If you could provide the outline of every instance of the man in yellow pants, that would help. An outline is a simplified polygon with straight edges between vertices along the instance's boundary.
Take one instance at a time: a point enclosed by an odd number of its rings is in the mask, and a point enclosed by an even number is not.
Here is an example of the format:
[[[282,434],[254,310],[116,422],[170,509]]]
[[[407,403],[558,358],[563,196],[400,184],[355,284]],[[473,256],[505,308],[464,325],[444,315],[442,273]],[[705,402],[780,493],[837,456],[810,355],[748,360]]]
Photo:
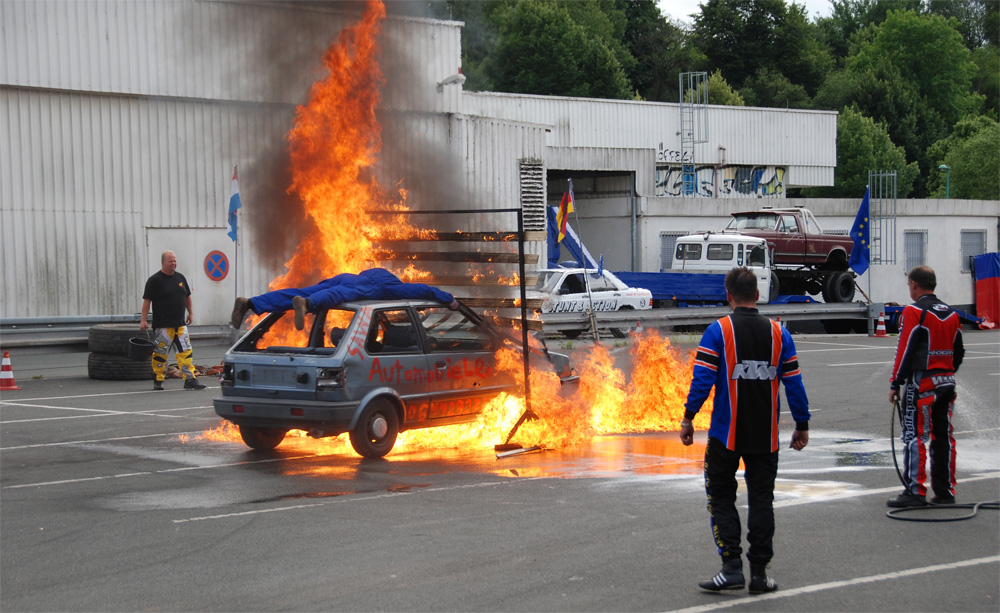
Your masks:
[[[168,353],[173,346],[178,365],[185,380],[184,389],[201,390],[207,387],[198,381],[194,370],[192,357],[193,351],[186,325],[193,321],[193,313],[190,287],[185,277],[176,271],[177,265],[176,255],[171,251],[165,251],[161,256],[161,269],[148,279],[145,286],[141,311],[140,330],[148,329],[147,317],[151,304],[153,308],[154,349],[152,355],[152,366],[155,376],[153,390],[163,390]]]

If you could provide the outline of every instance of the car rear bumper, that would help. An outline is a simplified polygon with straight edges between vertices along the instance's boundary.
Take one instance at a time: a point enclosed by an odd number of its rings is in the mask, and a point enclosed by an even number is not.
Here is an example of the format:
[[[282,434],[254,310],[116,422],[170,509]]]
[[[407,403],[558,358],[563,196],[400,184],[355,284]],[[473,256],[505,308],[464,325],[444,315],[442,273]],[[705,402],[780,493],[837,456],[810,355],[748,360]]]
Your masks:
[[[214,399],[214,408],[217,415],[238,425],[268,428],[297,429],[308,431],[323,430],[322,436],[332,436],[348,431],[352,420],[358,409],[358,403],[335,403],[301,400],[283,400],[252,397],[226,396]]]

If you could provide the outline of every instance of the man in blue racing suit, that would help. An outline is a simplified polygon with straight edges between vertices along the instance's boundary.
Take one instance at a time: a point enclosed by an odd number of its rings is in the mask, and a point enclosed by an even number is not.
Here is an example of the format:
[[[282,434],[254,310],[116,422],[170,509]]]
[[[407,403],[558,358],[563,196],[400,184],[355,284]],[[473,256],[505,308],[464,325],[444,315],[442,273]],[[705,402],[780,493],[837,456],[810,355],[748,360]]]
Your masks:
[[[304,328],[305,313],[326,309],[350,300],[373,299],[422,299],[435,300],[448,305],[453,311],[459,307],[453,295],[432,286],[418,283],[406,283],[385,269],[373,268],[357,274],[343,273],[306,288],[288,288],[269,292],[250,298],[240,297],[236,299],[231,318],[231,325],[235,328],[240,328],[248,310],[258,314],[294,310],[296,328],[300,330]]]
[[[694,432],[692,420],[715,386],[715,394],[704,463],[705,483],[713,536],[723,563],[723,569],[713,578],[698,583],[700,588],[711,591],[742,589],[745,584],[742,561],[740,518],[735,504],[737,491],[736,473],[742,458],[744,464],[749,506],[747,525],[748,557],[751,568],[750,594],[777,591],[777,583],[766,574],[766,568],[773,556],[772,542],[774,531],[773,495],[778,462],[779,381],[785,384],[787,397],[796,426],[790,446],[799,451],[808,443],[809,408],[792,337],[781,325],[761,315],[755,307],[759,295],[755,274],[745,268],[734,268],[726,275],[725,286],[732,313],[710,325],[703,336],[697,351],[693,376],[680,429],[680,437],[684,445],[692,445]]]

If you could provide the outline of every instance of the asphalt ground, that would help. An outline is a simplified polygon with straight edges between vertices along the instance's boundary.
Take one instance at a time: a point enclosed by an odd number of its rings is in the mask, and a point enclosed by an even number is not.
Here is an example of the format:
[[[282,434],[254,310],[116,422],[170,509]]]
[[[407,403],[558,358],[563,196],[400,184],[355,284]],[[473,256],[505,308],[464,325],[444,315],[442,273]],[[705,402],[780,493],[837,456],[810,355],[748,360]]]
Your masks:
[[[710,535],[701,471],[704,431],[688,449],[680,445],[675,431],[598,437],[584,445],[496,459],[490,448],[395,451],[382,461],[364,460],[343,446],[323,449],[286,440],[274,453],[252,452],[240,442],[207,440],[202,433],[220,424],[210,405],[219,385],[206,376],[207,391],[182,391],[180,380],[168,380],[164,392],[152,392],[148,381],[97,381],[86,378],[87,353],[19,351],[10,355],[18,391],[0,392],[0,611],[669,611],[1000,611],[1000,512],[982,509],[972,520],[918,524],[886,518],[885,500],[901,491],[891,459],[887,382],[896,339],[855,336],[795,336],[813,413],[809,446],[800,453],[787,448],[792,422],[783,410],[782,448],[776,493],[776,554],[769,569],[781,590],[753,597],[743,590],[714,595],[698,590],[695,583],[716,573],[719,563]],[[1000,500],[1000,335],[968,331],[955,415],[959,502]],[[195,364],[218,364],[225,347],[195,345]],[[920,511],[938,516],[965,514],[968,510]],[[627,346],[613,349],[627,368]],[[690,349],[697,338],[674,339]]]

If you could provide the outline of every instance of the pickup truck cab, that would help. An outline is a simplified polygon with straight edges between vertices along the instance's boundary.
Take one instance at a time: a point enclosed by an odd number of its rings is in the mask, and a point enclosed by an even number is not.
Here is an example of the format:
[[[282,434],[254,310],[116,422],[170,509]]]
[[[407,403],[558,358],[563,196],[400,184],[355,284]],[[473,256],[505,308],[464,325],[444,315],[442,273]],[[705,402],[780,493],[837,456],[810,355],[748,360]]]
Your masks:
[[[761,210],[735,213],[724,231],[764,238],[768,243],[777,280],[781,287],[781,294],[822,294],[826,302],[850,302],[854,295],[854,275],[847,269],[853,242],[849,236],[825,234],[811,211],[803,208],[765,208]]]
[[[676,241],[671,270],[679,272],[715,272],[723,275],[735,267],[746,267],[756,275],[760,296],[757,303],[766,303],[777,297],[777,285],[770,264],[770,259],[766,239],[738,234],[706,232],[680,237]]]

